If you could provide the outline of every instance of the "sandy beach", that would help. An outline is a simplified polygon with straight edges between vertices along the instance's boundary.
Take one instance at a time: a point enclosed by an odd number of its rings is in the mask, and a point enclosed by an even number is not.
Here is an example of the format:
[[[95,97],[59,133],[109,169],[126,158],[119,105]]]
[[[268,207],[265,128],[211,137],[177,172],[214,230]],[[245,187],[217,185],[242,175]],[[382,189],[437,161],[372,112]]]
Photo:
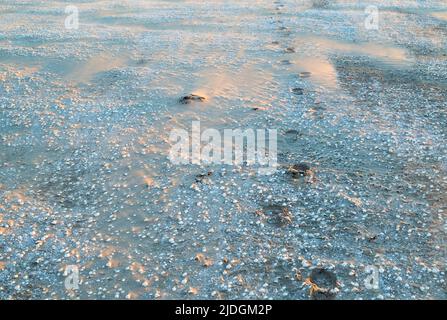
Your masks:
[[[447,299],[446,263],[447,259],[447,1],[355,0],[163,1],[62,1],[0,0],[0,299]],[[174,129],[190,132],[194,121],[203,129],[276,129],[278,169],[272,174],[259,174],[258,166],[197,163],[175,164],[168,158],[173,145],[169,135]],[[67,5],[78,9],[79,26],[67,29]],[[75,288],[67,287],[67,265],[77,270],[80,279]]]

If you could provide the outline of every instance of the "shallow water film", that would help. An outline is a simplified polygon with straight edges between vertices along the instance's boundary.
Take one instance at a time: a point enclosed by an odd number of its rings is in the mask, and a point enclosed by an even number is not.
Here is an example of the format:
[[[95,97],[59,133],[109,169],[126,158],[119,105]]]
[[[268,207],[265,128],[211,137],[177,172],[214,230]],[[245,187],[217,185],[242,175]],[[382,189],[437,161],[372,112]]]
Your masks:
[[[0,0],[0,299],[447,299],[446,267],[447,167],[447,0],[352,0],[124,1],[102,0],[66,1]],[[254,142],[257,152],[264,141],[266,162],[248,158]],[[207,139],[201,140],[204,131],[214,138],[213,157],[206,161]],[[240,129],[247,136],[241,140],[224,133]],[[178,150],[183,132],[187,134],[186,145],[193,150]],[[219,157],[230,150],[230,161]]]

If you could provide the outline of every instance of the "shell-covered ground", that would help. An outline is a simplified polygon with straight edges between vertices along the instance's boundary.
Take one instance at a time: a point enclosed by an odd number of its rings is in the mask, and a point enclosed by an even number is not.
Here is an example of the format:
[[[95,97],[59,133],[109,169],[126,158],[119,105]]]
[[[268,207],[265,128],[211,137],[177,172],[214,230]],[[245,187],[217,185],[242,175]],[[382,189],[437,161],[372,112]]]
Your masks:
[[[439,0],[349,1],[302,0],[124,1],[101,0],[67,1],[1,0],[0,5],[0,299],[315,299],[318,283],[313,274],[325,274],[333,283],[330,299],[446,299],[447,127],[447,2]],[[278,169],[273,175],[260,175],[254,166],[174,164],[169,159],[169,133],[174,129],[190,130],[192,121],[200,121],[202,129],[278,129]],[[64,271],[67,265],[79,267],[79,289],[66,290]],[[74,4],[79,11],[79,29],[67,29],[65,7]],[[185,104],[178,103],[181,97],[191,93],[203,96],[206,100]],[[369,28],[370,6],[377,9],[377,28]],[[307,165],[303,176],[289,171],[296,164]],[[376,269],[377,288],[367,285]]]

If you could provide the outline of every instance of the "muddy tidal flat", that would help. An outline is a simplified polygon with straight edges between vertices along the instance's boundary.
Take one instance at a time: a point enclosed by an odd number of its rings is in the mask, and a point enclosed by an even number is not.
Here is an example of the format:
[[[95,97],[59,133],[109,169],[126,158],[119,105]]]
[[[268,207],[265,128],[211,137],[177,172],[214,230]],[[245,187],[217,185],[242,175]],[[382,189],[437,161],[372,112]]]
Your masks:
[[[447,2],[439,0],[358,0],[118,1],[106,0],[68,1],[2,0],[0,4],[0,299],[447,299]],[[256,164],[174,163],[169,159],[173,145],[169,132],[180,129],[190,131],[193,122],[200,122],[201,129],[277,129],[277,168],[272,174],[260,174]]]

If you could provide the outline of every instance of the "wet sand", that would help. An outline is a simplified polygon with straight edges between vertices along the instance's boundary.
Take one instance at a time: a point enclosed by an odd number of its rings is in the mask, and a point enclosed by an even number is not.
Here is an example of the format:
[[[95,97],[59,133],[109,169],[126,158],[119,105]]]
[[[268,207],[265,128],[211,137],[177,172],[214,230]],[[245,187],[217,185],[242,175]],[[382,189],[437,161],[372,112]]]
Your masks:
[[[79,7],[80,29],[65,30],[65,2],[4,1],[0,3],[0,268],[0,299],[126,299],[301,299],[324,298],[347,299],[447,299],[446,260],[447,158],[446,154],[447,32],[446,1],[208,1],[122,1],[69,2]],[[280,169],[271,176],[258,175],[256,166],[174,165],[169,160],[169,132],[175,128],[191,129],[191,122],[199,120],[203,129],[277,128]],[[78,290],[66,291],[64,269],[68,265],[79,266],[81,282]],[[311,295],[312,283],[318,283],[317,276],[325,275],[334,282],[333,295]],[[379,30],[365,29],[365,6],[376,5],[379,9]],[[370,265],[380,269],[378,289],[365,287]],[[178,99],[193,92],[206,100],[182,105]],[[306,164],[309,169],[290,173],[293,164]]]

